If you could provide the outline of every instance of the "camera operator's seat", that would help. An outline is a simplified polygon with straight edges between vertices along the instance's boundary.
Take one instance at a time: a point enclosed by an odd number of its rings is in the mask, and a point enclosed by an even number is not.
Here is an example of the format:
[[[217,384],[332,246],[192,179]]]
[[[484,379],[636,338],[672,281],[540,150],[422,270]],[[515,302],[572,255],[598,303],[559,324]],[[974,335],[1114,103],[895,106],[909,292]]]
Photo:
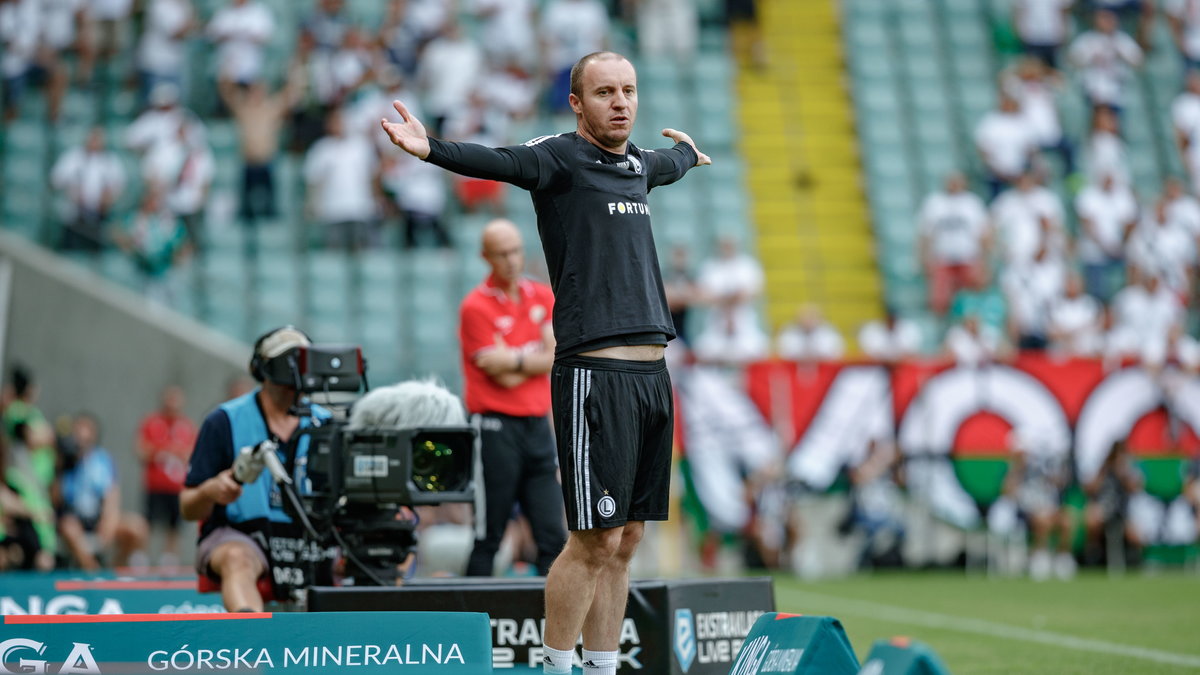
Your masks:
[[[197,591],[201,593],[219,593],[221,590],[221,584],[205,575],[200,575],[197,579]],[[275,601],[272,585],[269,579],[265,577],[258,579],[256,586],[259,594],[263,601],[267,603]]]

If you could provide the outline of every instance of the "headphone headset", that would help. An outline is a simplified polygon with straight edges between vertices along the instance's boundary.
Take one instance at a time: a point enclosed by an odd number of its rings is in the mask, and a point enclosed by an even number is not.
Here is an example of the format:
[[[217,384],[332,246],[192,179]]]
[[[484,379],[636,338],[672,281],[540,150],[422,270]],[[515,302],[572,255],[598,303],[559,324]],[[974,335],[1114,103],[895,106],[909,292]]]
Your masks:
[[[286,325],[271,330],[260,336],[254,343],[252,355],[249,365],[249,372],[256,382],[262,383],[267,379],[267,375],[265,371],[266,364],[270,360],[263,357],[261,353],[261,349],[264,342],[273,335],[284,330],[292,330],[298,332],[311,342],[311,338],[304,332],[292,325]]]

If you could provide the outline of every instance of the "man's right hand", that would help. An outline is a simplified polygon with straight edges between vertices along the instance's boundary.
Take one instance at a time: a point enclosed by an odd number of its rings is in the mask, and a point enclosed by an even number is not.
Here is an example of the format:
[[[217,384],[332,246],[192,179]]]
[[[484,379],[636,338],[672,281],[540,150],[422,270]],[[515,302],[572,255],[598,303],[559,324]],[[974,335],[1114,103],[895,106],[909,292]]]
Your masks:
[[[242,492],[242,487],[233,477],[232,469],[226,469],[208,480],[205,485],[205,493],[213,502],[223,505],[227,505],[238,499]]]
[[[392,143],[414,156],[423,159],[427,158],[430,152],[430,145],[426,131],[422,123],[408,111],[402,102],[395,100],[392,105],[400,115],[403,121],[399,123],[390,122],[385,118],[381,119],[381,126],[388,136]]]

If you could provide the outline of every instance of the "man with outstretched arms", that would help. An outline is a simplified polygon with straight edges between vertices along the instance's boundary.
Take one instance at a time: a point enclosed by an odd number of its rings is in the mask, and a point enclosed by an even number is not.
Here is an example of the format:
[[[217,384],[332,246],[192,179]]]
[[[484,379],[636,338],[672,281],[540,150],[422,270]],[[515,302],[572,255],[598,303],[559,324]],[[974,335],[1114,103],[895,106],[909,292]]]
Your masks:
[[[547,575],[544,673],[569,674],[576,642],[582,631],[584,672],[589,675],[615,675],[619,637],[628,592],[629,563],[644,533],[644,521],[667,518],[672,434],[672,394],[662,351],[675,332],[666,302],[646,197],[650,189],[679,180],[691,167],[711,163],[684,132],[664,128],[663,135],[677,142],[673,147],[656,151],[640,149],[628,142],[636,117],[638,102],[636,70],[627,59],[610,51],[585,55],[572,69],[569,102],[578,122],[575,132],[537,138],[521,146],[494,148],[429,139],[422,124],[398,101],[393,103],[403,121],[381,123],[393,143],[410,154],[460,174],[509,182],[531,192],[555,298],[553,329],[557,341],[551,377],[553,410],[569,531],[567,544]]]

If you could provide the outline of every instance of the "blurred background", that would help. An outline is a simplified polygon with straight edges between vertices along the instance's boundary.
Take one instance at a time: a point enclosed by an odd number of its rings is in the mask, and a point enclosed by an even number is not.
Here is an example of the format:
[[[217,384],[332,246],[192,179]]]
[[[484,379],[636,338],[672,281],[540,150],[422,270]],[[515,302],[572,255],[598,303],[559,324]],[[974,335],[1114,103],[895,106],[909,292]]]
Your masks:
[[[680,337],[668,350],[678,393],[677,504],[640,559],[643,574],[671,574],[773,569],[811,579],[886,567],[975,569],[998,575],[1070,579],[1079,566],[1197,568],[1200,494],[1200,348],[1195,295],[1200,216],[1200,1],[1162,0],[0,0],[4,120],[0,133],[0,342],[5,382],[5,541],[0,568],[190,563],[193,532],[151,529],[142,515],[145,495],[175,491],[199,421],[219,402],[248,387],[249,343],[267,329],[294,323],[318,341],[361,344],[375,385],[432,375],[461,393],[457,304],[488,272],[478,250],[483,225],[503,215],[523,230],[530,276],[546,279],[530,199],[514,187],[456,177],[397,152],[377,127],[400,98],[440,137],[501,146],[574,129],[562,75],[584,53],[613,48],[638,66],[640,115],[633,142],[660,148],[662,127],[685,129],[714,163],[650,197],[660,262]],[[67,545],[56,513],[121,511],[114,530]],[[528,573],[528,538],[515,527],[501,573]],[[454,551],[435,560],[423,573],[456,573]],[[453,515],[427,518],[427,526],[466,527]]]

